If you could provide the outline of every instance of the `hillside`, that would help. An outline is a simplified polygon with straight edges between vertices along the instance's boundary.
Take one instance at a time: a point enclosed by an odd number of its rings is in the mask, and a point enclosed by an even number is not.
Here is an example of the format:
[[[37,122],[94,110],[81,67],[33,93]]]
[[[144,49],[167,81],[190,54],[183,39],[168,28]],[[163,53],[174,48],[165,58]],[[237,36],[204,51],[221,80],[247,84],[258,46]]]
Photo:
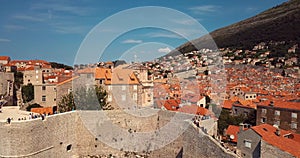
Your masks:
[[[214,31],[210,33],[211,36],[214,40],[219,48],[230,47],[234,47],[248,49],[261,42],[280,41],[285,41],[295,43],[300,43],[300,0],[291,0],[280,5],[267,10],[255,16],[237,23],[228,26]],[[189,42],[180,46],[169,54],[170,55],[174,54],[177,50],[184,53],[195,50],[194,46]],[[200,47],[206,46],[209,42],[207,35],[194,40],[193,40],[197,45],[198,49]]]

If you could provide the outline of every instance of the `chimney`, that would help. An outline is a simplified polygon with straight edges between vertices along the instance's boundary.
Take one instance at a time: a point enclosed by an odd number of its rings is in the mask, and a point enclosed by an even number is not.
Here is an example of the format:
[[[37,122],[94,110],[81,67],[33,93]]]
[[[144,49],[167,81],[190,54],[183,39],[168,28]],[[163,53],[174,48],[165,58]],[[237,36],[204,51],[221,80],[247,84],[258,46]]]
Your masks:
[[[242,123],[239,124],[239,129],[240,131],[244,131],[244,124]]]
[[[269,105],[272,107],[274,106],[274,102],[272,101],[271,100]]]
[[[275,124],[272,126],[276,128],[275,134],[278,136],[280,136],[281,131],[280,130],[279,126],[276,124]]]
[[[280,132],[281,133],[279,128],[277,128],[275,134],[278,136],[280,136]]]

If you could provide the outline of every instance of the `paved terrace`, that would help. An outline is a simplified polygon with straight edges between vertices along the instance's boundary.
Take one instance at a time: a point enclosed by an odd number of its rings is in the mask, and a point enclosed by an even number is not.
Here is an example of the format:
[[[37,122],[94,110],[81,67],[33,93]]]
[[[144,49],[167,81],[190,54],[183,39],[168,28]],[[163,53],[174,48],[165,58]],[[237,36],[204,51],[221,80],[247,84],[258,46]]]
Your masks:
[[[18,121],[18,118],[26,118],[27,121],[29,118],[29,116],[30,112],[19,110],[19,107],[17,106],[5,106],[3,107],[2,108],[2,112],[0,114],[0,122],[6,122],[9,117],[14,119],[11,121]]]

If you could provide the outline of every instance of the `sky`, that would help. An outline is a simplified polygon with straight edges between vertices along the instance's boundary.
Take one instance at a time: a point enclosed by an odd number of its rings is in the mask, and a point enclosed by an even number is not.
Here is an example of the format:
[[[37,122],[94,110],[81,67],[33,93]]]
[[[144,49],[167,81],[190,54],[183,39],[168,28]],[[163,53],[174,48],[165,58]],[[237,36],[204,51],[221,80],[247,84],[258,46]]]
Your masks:
[[[235,0],[190,0],[186,1],[182,0],[163,1],[153,0],[128,0],[126,1],[114,0],[28,0],[24,1],[18,0],[0,0],[0,56],[4,55],[9,56],[14,60],[40,59],[72,65],[80,63],[93,63],[99,61],[108,61],[122,59],[128,61],[126,62],[151,60],[155,58],[166,54],[175,48],[188,41],[199,37],[207,33],[223,27],[256,15],[261,12],[268,9],[281,4],[287,0],[251,0],[247,1]]]

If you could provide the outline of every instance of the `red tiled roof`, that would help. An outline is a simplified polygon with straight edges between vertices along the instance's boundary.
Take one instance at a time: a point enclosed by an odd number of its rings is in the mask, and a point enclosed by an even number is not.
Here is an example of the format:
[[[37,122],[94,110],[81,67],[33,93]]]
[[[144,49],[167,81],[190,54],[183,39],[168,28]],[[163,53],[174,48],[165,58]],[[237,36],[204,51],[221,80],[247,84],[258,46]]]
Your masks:
[[[238,137],[237,138],[238,134],[238,133],[240,130],[239,126],[231,125],[229,125],[226,131],[226,135],[230,135],[229,136],[233,135],[234,139],[231,139],[231,141],[237,143]]]
[[[275,108],[290,109],[296,110],[300,110],[300,102],[290,102],[275,100],[277,101],[272,101],[274,102],[273,105]],[[270,106],[270,100],[266,100],[268,101],[261,102],[258,106],[266,106],[264,107]]]
[[[202,107],[200,107],[194,104],[190,105],[186,105],[178,109],[179,112],[187,113],[192,114],[201,115],[205,115],[209,114],[209,110]]]
[[[25,66],[25,71],[28,71],[36,69],[33,67],[35,66],[27,66],[26,68]]]
[[[72,81],[75,79],[79,78],[79,76],[74,76],[70,78],[62,81],[57,84],[57,86],[59,86]]]
[[[134,73],[133,70],[127,69],[123,69],[118,67],[112,70],[114,71],[111,74],[111,79],[110,84],[119,85],[136,85],[140,84],[140,83],[137,77]],[[109,74],[108,72],[107,74]]]
[[[232,109],[232,104],[233,106],[234,101],[229,100],[225,100],[223,104],[223,108],[228,109]]]
[[[165,100],[163,106],[168,110],[173,111],[177,111],[178,107],[179,109],[180,100]]]
[[[298,139],[299,135],[285,130],[280,129],[280,136],[276,135],[276,128],[271,125],[267,124],[260,124],[262,125],[251,127],[251,128],[261,136],[263,140],[272,145],[277,147],[282,150],[287,152],[297,157],[300,157],[300,142],[297,141],[293,139],[284,137],[284,136],[288,134],[292,134],[296,136]]]
[[[112,71],[110,69],[106,68],[101,68],[97,67],[95,70],[95,79],[105,79],[106,77],[110,72],[108,71]]]
[[[233,106],[237,106],[241,107],[248,108],[256,109],[256,104],[252,103],[252,101],[250,100],[246,100],[240,99],[237,101],[241,104],[235,104],[235,102]]]
[[[95,68],[85,68],[83,69],[77,70],[76,73],[83,74],[94,74],[95,70]]]
[[[10,61],[10,57],[8,56],[0,56],[0,60],[9,61]]]

